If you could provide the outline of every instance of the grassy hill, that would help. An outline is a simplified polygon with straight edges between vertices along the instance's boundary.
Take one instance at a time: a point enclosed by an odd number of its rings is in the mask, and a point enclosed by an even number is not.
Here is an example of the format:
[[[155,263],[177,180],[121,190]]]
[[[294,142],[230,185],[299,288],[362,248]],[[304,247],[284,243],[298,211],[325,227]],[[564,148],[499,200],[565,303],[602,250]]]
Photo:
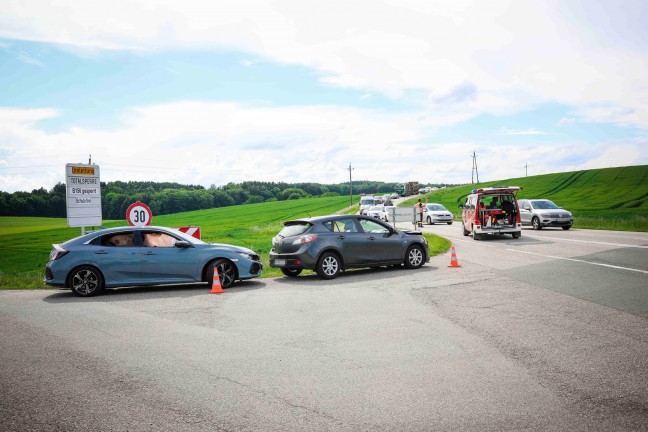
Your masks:
[[[574,215],[576,228],[608,229],[615,230],[648,231],[648,165],[588,170],[500,180],[493,182],[467,185],[444,189],[427,194],[431,202],[439,202],[452,211],[459,220],[462,212],[457,206],[464,203],[466,197],[473,189],[498,185],[514,185],[523,187],[517,198],[546,198],[571,211]],[[403,205],[413,205],[417,199],[407,200]]]

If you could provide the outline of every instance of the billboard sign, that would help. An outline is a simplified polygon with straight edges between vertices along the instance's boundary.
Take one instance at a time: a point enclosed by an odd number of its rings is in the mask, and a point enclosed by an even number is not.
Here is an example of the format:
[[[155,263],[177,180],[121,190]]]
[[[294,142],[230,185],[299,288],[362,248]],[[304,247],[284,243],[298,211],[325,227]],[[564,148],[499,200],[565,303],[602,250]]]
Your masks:
[[[90,164],[89,165],[68,163],[66,166],[66,190],[67,212],[67,222],[69,227],[78,227],[101,226],[102,222],[102,213],[100,183],[100,173],[99,166]]]

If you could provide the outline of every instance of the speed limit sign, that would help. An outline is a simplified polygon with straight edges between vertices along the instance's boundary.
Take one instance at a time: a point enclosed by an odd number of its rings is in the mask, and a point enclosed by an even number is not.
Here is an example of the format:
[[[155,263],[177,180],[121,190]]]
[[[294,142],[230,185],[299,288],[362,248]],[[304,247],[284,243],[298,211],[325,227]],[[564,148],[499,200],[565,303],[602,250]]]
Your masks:
[[[153,215],[150,209],[146,204],[137,201],[130,205],[127,210],[126,215],[127,220],[129,225],[138,227],[145,226],[149,226],[151,223]]]

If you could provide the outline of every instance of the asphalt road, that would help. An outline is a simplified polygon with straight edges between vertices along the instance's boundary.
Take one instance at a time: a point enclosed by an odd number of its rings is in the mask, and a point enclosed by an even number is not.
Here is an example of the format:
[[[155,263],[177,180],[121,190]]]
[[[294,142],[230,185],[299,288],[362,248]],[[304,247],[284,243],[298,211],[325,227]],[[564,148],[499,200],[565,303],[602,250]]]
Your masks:
[[[477,241],[462,236],[459,224],[423,228],[452,239],[461,268],[448,268],[450,253],[437,257],[420,270],[364,270],[347,272],[334,281],[322,281],[313,276],[250,281],[213,296],[205,286],[123,289],[92,299],[79,299],[64,291],[0,291],[0,385],[0,431],[124,431],[247,431],[580,430],[646,430],[648,415],[648,234],[577,230],[524,230],[521,240],[507,237]]]

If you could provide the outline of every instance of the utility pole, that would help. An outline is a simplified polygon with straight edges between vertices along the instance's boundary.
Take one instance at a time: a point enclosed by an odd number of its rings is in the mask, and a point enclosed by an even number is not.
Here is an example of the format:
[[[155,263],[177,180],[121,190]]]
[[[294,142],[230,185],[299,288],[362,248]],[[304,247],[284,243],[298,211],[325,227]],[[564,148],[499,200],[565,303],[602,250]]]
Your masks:
[[[471,174],[471,183],[475,183],[474,180],[474,174],[476,174],[477,183],[479,183],[479,180],[477,167],[476,154],[474,151],[472,156],[473,162],[473,164]]]
[[[524,167],[525,167],[525,177],[528,177],[528,166],[529,166],[527,162]]]
[[[350,197],[350,206],[354,205],[353,204],[353,202],[352,195],[353,197],[352,188],[352,171],[353,169],[350,162],[349,164],[348,170],[349,172],[349,179]]]

